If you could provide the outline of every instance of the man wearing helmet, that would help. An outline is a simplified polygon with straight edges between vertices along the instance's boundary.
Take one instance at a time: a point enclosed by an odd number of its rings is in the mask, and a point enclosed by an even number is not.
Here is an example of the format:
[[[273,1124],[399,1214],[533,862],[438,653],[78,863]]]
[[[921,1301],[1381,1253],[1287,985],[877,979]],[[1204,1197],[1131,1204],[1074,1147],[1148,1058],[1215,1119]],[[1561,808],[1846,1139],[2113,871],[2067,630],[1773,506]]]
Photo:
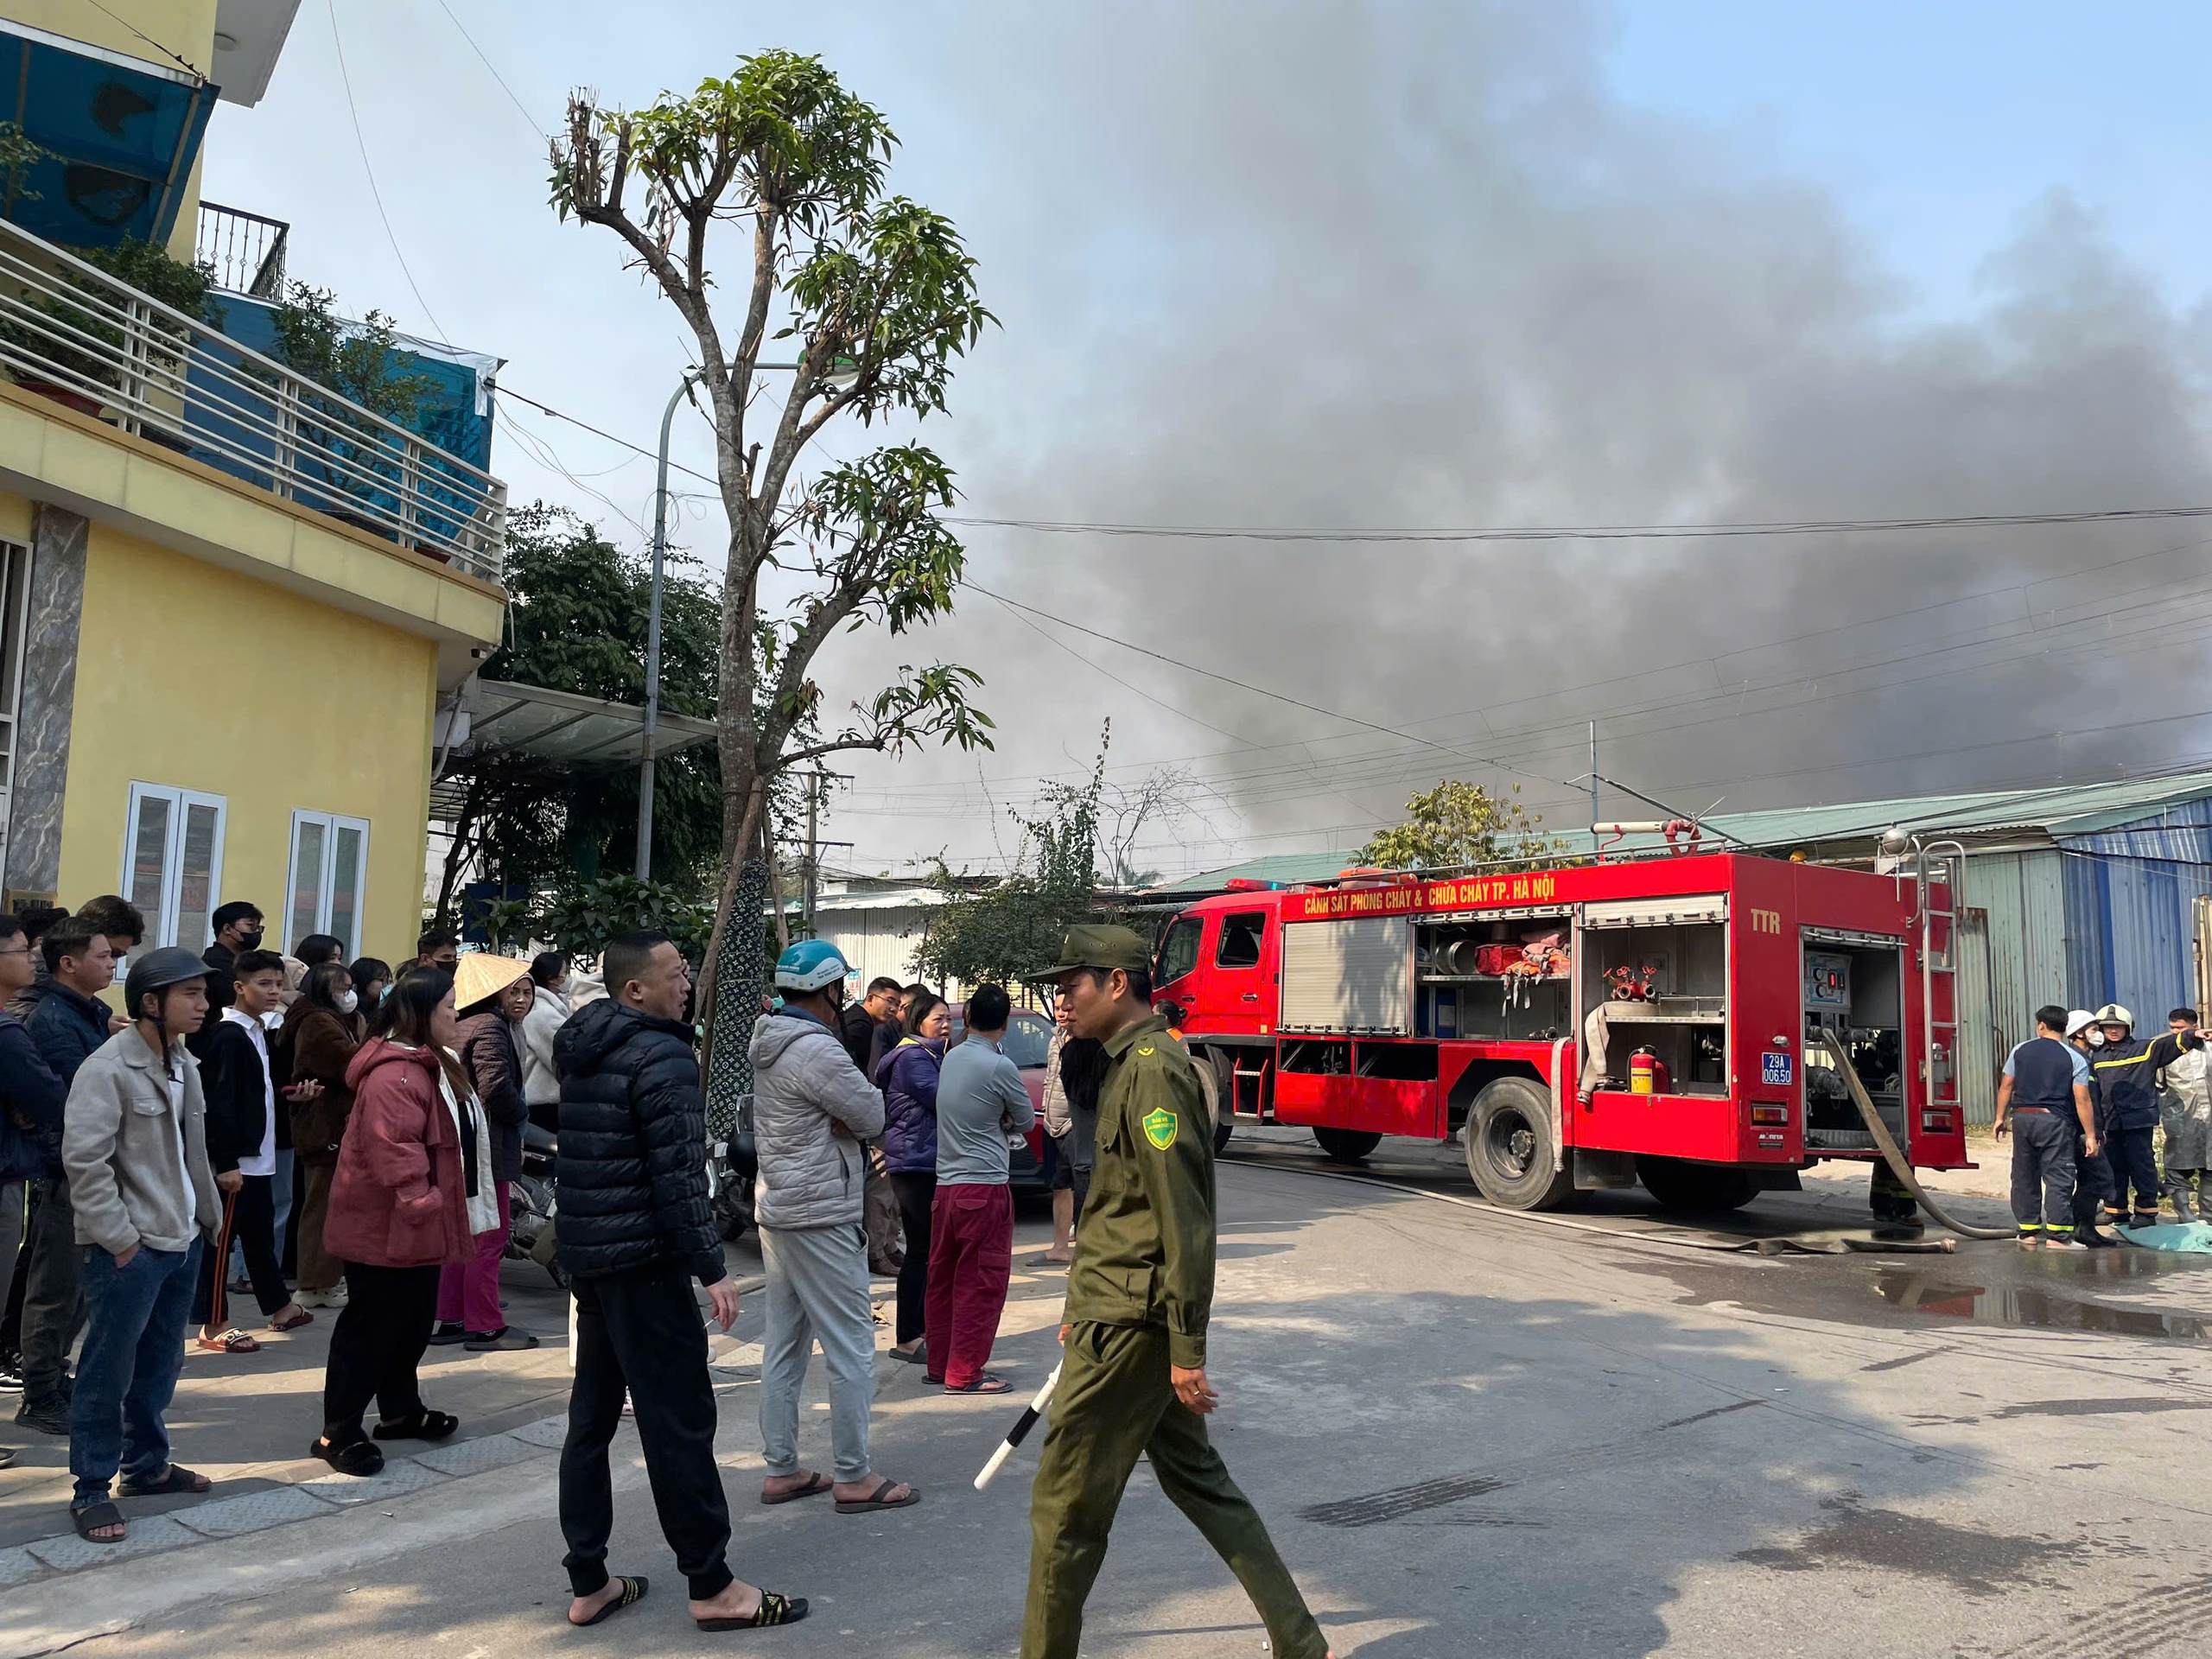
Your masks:
[[[2113,1173],[2114,1189],[2106,1201],[2107,1218],[2114,1226],[2131,1220],[2128,1201],[2131,1186],[2134,1196],[2132,1220],[2136,1226],[2157,1224],[2158,1206],[2158,1176],[2152,1141],[2162,1115],[2158,1087],[2158,1073],[2185,1053],[2203,1049],[2203,1039],[2193,1029],[2171,1031],[2148,1040],[2134,1038],[2133,1014],[2123,1006],[2109,1002],[2094,1014],[2106,1039],[2091,1064],[2099,1102],[2101,1127]]]
[[[829,1491],[840,1515],[901,1508],[919,1501],[916,1488],[874,1473],[869,1459],[869,1413],[874,1390],[874,1319],[869,1300],[864,1202],[868,1161],[861,1143],[884,1128],[884,1098],[855,1066],[838,1033],[849,968],[835,947],[817,939],[793,944],[777,961],[773,978],[784,1006],[758,1019],[748,1052],[754,1071],[753,1122],[758,1156],[755,1201],[768,1302],[761,1370],[760,1418],[766,1468],[761,1501],[776,1505]],[[829,1375],[834,1479],[801,1466],[798,1448],[798,1398],[813,1344],[820,1342]]]

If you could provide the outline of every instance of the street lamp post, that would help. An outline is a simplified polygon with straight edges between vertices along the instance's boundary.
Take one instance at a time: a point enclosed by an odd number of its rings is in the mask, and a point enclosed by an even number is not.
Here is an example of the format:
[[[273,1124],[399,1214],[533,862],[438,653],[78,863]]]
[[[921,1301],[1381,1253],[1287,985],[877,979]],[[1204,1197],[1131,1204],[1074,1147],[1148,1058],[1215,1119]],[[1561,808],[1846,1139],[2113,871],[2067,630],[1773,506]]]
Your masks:
[[[645,679],[646,697],[642,733],[635,874],[641,882],[651,879],[655,782],[655,746],[659,697],[660,652],[670,442],[674,413],[701,378],[702,370],[689,369],[666,405],[659,435],[654,526],[651,557],[651,579]],[[823,384],[837,390],[849,385],[857,378],[857,365],[840,359],[823,378]],[[802,366],[797,363],[757,363],[754,370],[795,372]]]
[[[635,874],[640,882],[651,880],[655,783],[655,745],[659,696],[660,654],[670,442],[672,422],[678,403],[687,397],[700,375],[696,369],[687,372],[666,405],[659,435],[654,526],[651,557],[651,578],[645,671],[645,702],[642,733]]]

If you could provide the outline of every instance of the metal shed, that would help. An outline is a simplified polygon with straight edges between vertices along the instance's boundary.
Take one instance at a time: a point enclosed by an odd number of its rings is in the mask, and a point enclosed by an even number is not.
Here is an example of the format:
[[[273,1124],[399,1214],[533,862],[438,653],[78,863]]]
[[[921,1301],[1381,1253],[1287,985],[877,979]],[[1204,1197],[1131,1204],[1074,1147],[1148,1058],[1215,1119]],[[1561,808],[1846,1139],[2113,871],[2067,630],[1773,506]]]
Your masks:
[[[2168,1009],[2206,1002],[2207,916],[2212,910],[2212,772],[2125,782],[1978,794],[1871,801],[1716,817],[1711,825],[1765,851],[1840,863],[1869,861],[1882,831],[1897,826],[1927,839],[1955,838],[1967,848],[1961,894],[1960,1068],[1970,1122],[1992,1121],[1997,1075],[2009,1047],[2032,1033],[2034,1010],[2047,1003],[2088,1008],[2119,1001],[2150,1028],[2163,1028]]]

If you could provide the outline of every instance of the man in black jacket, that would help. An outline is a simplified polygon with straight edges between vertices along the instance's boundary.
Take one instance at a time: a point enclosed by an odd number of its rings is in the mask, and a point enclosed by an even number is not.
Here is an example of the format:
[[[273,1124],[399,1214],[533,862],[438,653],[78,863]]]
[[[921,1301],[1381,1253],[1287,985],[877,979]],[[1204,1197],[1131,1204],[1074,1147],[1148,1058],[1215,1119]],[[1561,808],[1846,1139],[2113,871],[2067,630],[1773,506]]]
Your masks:
[[[634,931],[608,944],[600,965],[608,997],[588,1004],[561,1028],[553,1051],[560,1073],[557,1255],[577,1301],[575,1381],[561,1465],[559,1507],[574,1598],[568,1615],[572,1624],[593,1624],[644,1593],[644,1578],[608,1576],[605,1563],[613,1508],[607,1450],[620,1422],[626,1388],[635,1413],[662,1530],[689,1581],[690,1612],[707,1630],[794,1623],[808,1605],[734,1579],[726,1560],[730,1520],[713,1447],[716,1416],[704,1330],[690,1281],[706,1287],[715,1322],[727,1332],[740,1308],[710,1211],[706,1177],[704,1108],[691,1027],[682,1020],[690,988],[688,964],[665,935]]]
[[[60,1160],[61,1122],[58,1116],[40,1138],[43,1167],[31,1185],[24,1248],[29,1254],[22,1324],[23,1395],[16,1421],[57,1438],[68,1437],[73,1385],[66,1358],[83,1319],[79,1283],[80,1259],[67,1176]],[[53,925],[41,942],[49,976],[24,1026],[48,1069],[67,1086],[86,1058],[106,1043],[111,1033],[111,1010],[97,997],[112,983],[116,955],[108,940],[77,916]]]

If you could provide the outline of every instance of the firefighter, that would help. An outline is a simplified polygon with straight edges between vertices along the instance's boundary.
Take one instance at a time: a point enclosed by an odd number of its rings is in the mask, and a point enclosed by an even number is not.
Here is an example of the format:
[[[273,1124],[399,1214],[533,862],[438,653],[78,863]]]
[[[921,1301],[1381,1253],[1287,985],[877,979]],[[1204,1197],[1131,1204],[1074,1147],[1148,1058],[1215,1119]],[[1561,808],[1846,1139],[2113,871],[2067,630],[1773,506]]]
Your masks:
[[[2178,1221],[2212,1220],[2212,1081],[2208,1065],[2212,1058],[2202,1050],[2180,1054],[2160,1072],[2161,1123],[2164,1166],[2163,1172],[2164,1193]],[[2168,1016],[2171,1032],[2196,1031],[2199,1018],[2195,1008],[2176,1008]]]
[[[2161,1114],[2157,1086],[2158,1072],[2185,1052],[2202,1050],[2204,1039],[2193,1029],[2172,1031],[2149,1040],[2133,1037],[2132,1013],[2120,1005],[2110,1002],[2095,1014],[2105,1039],[2091,1065],[2100,1103],[2100,1130],[2112,1169],[2113,1189],[2106,1200],[2107,1219],[2114,1226],[2131,1220],[2136,1226],[2157,1224],[2158,1175],[2152,1142]],[[2135,1199],[2132,1215],[2127,1206],[2131,1187]]]
[[[1917,1200],[1891,1168],[1885,1158],[1877,1157],[1872,1166],[1868,1198],[1869,1209],[1878,1228],[1922,1230]],[[1860,1067],[1862,1074],[1892,1077],[1900,1071],[1898,1034],[1886,1032],[1872,1046]]]
[[[1276,1659],[1325,1659],[1325,1641],[1261,1521],[1210,1443],[1204,1419],[1218,1402],[1206,1376],[1206,1338],[1213,1290],[1216,1230],[1212,1126],[1192,1061],[1151,1005],[1150,956],[1139,935],[1125,928],[1085,925],[1070,930],[1058,965],[1040,971],[1068,1001],[1072,1033],[1103,1042],[1108,1058],[1099,1093],[1092,1184],[1076,1236],[1064,1313],[1062,1370],[1032,1495],[1033,1554],[1020,1649],[1022,1659],[1076,1659],[1085,1599],[1103,1560],[1112,1520],[1137,1458],[1146,1455],[1161,1487],[1236,1573],[1261,1615]]]
[[[2076,1240],[2090,1248],[2117,1247],[2121,1242],[2097,1230],[2104,1203],[2112,1196],[2112,1170],[2101,1141],[2095,1152],[2088,1150],[2087,1129],[2078,1125],[2075,1133],[2075,1178],[2072,1205]],[[2101,1048],[2103,1038],[2094,1014],[2085,1010],[2074,1010],[2066,1016],[2065,1040],[2092,1065]],[[2095,1090],[2092,1068],[2091,1092],[2094,1109]]]
[[[2013,1136],[2011,1200],[2021,1246],[2078,1249],[2074,1198],[2079,1143],[2084,1142],[2092,1157],[2098,1148],[2088,1060],[2062,1034],[2068,1021],[2065,1009],[2052,1005],[2037,1010],[2036,1036],[2015,1047],[2005,1061],[1997,1097],[1994,1135]]]

